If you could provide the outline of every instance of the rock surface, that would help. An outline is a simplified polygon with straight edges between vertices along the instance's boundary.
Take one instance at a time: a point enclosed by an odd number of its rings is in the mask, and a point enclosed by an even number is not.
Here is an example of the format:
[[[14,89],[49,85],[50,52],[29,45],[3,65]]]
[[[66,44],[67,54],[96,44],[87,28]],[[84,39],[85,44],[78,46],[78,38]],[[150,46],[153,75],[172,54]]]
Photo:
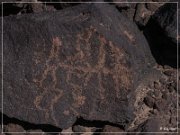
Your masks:
[[[142,34],[138,30],[134,24],[130,22],[124,17],[114,8],[106,4],[82,4],[59,12],[42,14],[4,17],[4,98],[4,113],[10,117],[14,117],[26,121],[37,124],[51,124],[64,129],[72,126],[78,117],[82,117],[88,120],[96,120],[107,121],[122,125],[126,125],[134,119],[132,101],[133,103],[133,91],[144,76],[144,73],[149,72],[152,68],[154,61],[152,57],[146,41]]]
[[[11,97],[8,99],[13,99],[12,101],[15,105],[19,110],[12,108],[8,109],[15,112],[9,112],[13,115],[3,115],[4,125],[4,131],[11,132],[17,131],[18,132],[22,131],[23,132],[37,132],[36,135],[48,135],[52,134],[55,135],[70,134],[74,135],[81,134],[76,132],[82,132],[81,135],[98,134],[107,134],[108,131],[113,132],[127,132],[122,134],[131,134],[129,132],[168,132],[165,134],[169,134],[176,135],[171,132],[177,132],[177,121],[180,121],[180,119],[177,119],[177,110],[178,105],[177,103],[178,93],[180,93],[178,86],[180,87],[177,81],[180,77],[177,77],[177,66],[175,65],[177,61],[175,58],[177,57],[177,50],[176,44],[169,35],[172,35],[171,31],[166,31],[165,28],[167,27],[162,27],[157,23],[152,23],[152,16],[155,12],[157,13],[162,16],[159,18],[163,18],[164,14],[167,14],[166,18],[170,18],[168,7],[162,11],[163,7],[159,9],[164,3],[159,3],[163,1],[170,1],[168,0],[141,0],[144,1],[158,1],[158,3],[142,3],[141,4],[137,3],[112,3],[109,5],[113,8],[117,8],[118,12],[110,14],[109,15],[110,9],[109,7],[108,10],[102,10],[102,7],[100,10],[104,14],[99,13],[98,15],[94,15],[90,12],[83,12],[83,18],[81,15],[78,19],[69,19],[71,15],[72,16],[79,13],[73,13],[75,14],[69,13],[69,10],[73,10],[75,9],[70,7],[78,5],[77,3],[61,3],[57,4],[51,3],[46,4],[42,2],[38,4],[25,3],[21,4],[17,3],[12,3],[4,6],[4,16],[10,16],[12,17],[4,17],[7,18],[11,18],[6,26],[8,25],[10,26],[8,32],[11,36],[7,37],[10,39],[9,44],[13,46],[15,45],[14,49],[8,49],[11,50],[9,54],[16,54],[12,56],[16,56],[14,62],[16,63],[11,64],[12,66],[7,69],[6,72],[7,74],[11,68],[12,69],[10,73],[14,72],[13,75],[17,76],[8,75],[12,83],[10,84],[16,84],[20,82],[25,87],[21,87],[16,85],[8,85],[12,87],[11,90],[16,90],[8,95]],[[33,75],[30,69],[35,66],[31,64],[35,60],[35,56],[39,58],[45,58],[43,59],[38,59],[40,62],[38,67],[34,69],[39,73],[39,78],[42,77],[42,73],[44,73],[44,69],[46,69],[47,65],[53,69],[45,70],[49,73],[43,78],[47,78],[42,81],[43,88],[54,84],[54,79],[47,79],[50,73],[50,78],[53,78],[52,74],[54,74],[53,71],[57,61],[62,64],[62,61],[58,61],[57,59],[53,60],[55,56],[48,60],[50,52],[56,53],[54,54],[57,55],[56,51],[51,51],[52,50],[52,44],[57,41],[53,41],[53,37],[58,37],[64,43],[75,44],[77,46],[76,40],[77,42],[77,35],[84,38],[79,39],[79,43],[82,42],[82,44],[92,46],[93,42],[97,40],[100,35],[105,38],[107,42],[111,42],[114,43],[114,46],[119,46],[121,47],[126,50],[137,50],[135,49],[125,49],[123,45],[119,45],[119,43],[123,43],[129,39],[124,39],[124,35],[128,36],[127,32],[122,34],[124,30],[128,30],[133,33],[137,33],[135,35],[136,39],[140,35],[140,31],[137,31],[135,26],[129,28],[129,26],[134,22],[137,24],[139,29],[145,34],[152,51],[154,57],[158,63],[154,68],[160,72],[156,73],[145,71],[149,73],[146,78],[142,73],[141,78],[137,75],[144,72],[139,72],[131,76],[136,77],[138,81],[136,85],[139,87],[134,86],[131,92],[131,95],[129,99],[129,105],[133,105],[132,109],[135,116],[132,116],[132,122],[119,123],[117,124],[113,122],[107,121],[102,121],[95,118],[87,120],[87,117],[80,117],[74,113],[72,114],[76,116],[76,121],[71,127],[60,129],[58,125],[57,127],[52,124],[48,124],[46,120],[42,125],[38,120],[42,120],[45,118],[40,113],[41,118],[36,120],[36,123],[32,123],[35,121],[23,121],[25,116],[31,116],[31,112],[33,116],[29,119],[35,118],[39,111],[36,107],[30,100],[34,98],[35,96],[28,97],[29,89],[29,87],[33,87],[38,85],[33,82],[32,79],[36,75]],[[60,93],[55,93],[52,89],[54,88],[46,88],[51,91],[44,94],[40,95],[42,91],[42,94],[44,89],[39,88],[31,89],[33,91],[37,91],[37,95],[41,97],[38,103],[45,113],[48,114],[48,108],[51,112],[50,106],[53,101],[54,97]],[[70,74],[70,80],[68,80],[68,84],[70,81],[70,85],[75,84],[82,84],[83,81],[79,81],[89,77],[83,73],[77,77],[73,75],[77,73],[75,70],[70,70],[70,72],[68,67],[64,74]],[[123,20],[112,23],[108,24],[118,24],[123,26],[114,27],[112,30],[113,25],[109,25],[109,31],[117,31],[115,34],[107,34],[103,31],[108,31],[108,30],[101,31],[104,27],[100,28],[98,27],[105,23],[102,23],[99,25],[94,25],[94,22],[98,23],[99,22],[105,22],[106,25],[111,19],[114,21],[114,18],[118,18],[117,15]],[[133,66],[136,62],[136,56],[134,60],[133,58],[134,63],[132,65],[132,61],[128,58],[124,60],[131,63],[129,67],[135,71],[139,71],[133,67],[139,67],[139,70],[146,69],[146,63],[144,64],[145,66]],[[58,114],[56,113],[57,120],[61,119],[65,122],[69,121],[69,117],[64,117],[62,111]],[[93,62],[89,59],[92,53],[90,53],[85,60],[80,60],[75,64],[83,63],[87,64]],[[72,51],[67,50],[69,49],[64,49],[67,54],[71,55],[69,52],[76,52],[72,53],[72,56],[82,56],[76,54],[79,50],[74,49],[73,50],[71,46]],[[98,98],[99,102],[100,92],[98,92],[99,88],[98,88],[95,95],[94,93],[90,96],[95,96],[88,103],[90,103]],[[90,36],[87,40],[88,35],[90,35],[90,32],[94,33],[94,29],[87,27],[91,24],[96,27],[96,33],[94,37]],[[102,106],[97,103],[97,102],[93,102],[92,109],[94,105],[95,111],[102,110],[100,109],[95,109]],[[61,100],[68,99],[68,100],[62,103],[59,99],[58,102],[60,105],[68,103],[71,104],[70,100],[66,97]],[[68,93],[62,92],[66,94],[71,96],[69,97],[73,97],[72,100],[74,101],[76,95],[69,94],[73,89]],[[28,89],[24,91],[23,96],[17,96],[24,88],[28,88]],[[117,33],[121,33],[118,39],[116,40],[124,40],[122,41],[115,41],[115,38],[111,38],[117,36]],[[34,54],[30,55],[34,50],[41,52],[38,56]],[[111,16],[110,19],[109,21],[103,21],[107,19],[101,19],[108,15]],[[108,112],[111,116],[117,114],[112,112],[118,110],[113,110]],[[168,23],[167,25],[170,29],[176,25],[169,25],[172,23]],[[87,54],[89,48],[86,50],[82,50],[83,54]],[[0,134],[5,135],[14,135],[11,133],[1,133]],[[109,99],[105,104],[112,106]],[[76,67],[72,61],[70,67]],[[32,46],[36,43],[38,43],[37,48]],[[85,114],[80,111],[76,108],[79,114]],[[125,1],[134,2],[129,0],[120,0],[121,2]],[[136,51],[141,54],[142,58],[144,59],[142,52]],[[60,133],[42,133],[45,132],[52,132],[58,132]],[[39,31],[32,30],[34,26]],[[116,97],[114,93],[109,96],[112,97]],[[15,71],[20,67],[20,69],[16,74]],[[60,12],[54,12],[57,10],[63,10]],[[40,64],[44,62],[48,64],[42,64],[41,68]],[[11,29],[18,32],[13,32],[11,33]],[[81,22],[88,23],[87,26]],[[87,105],[87,100],[85,101],[84,105]],[[64,111],[65,114],[68,114],[68,111]],[[31,50],[28,54],[26,50]],[[129,55],[132,56],[137,55],[135,54],[137,53]],[[29,69],[25,66],[29,64]],[[82,93],[77,93],[77,95],[82,95]],[[94,12],[98,11],[93,8],[90,10],[94,9]],[[9,102],[4,103],[8,106]],[[75,101],[72,107],[72,109],[74,104],[78,104]],[[112,2],[117,2],[116,0],[112,0]],[[73,32],[67,32],[71,30],[71,27]],[[10,55],[8,60],[12,59]],[[135,78],[132,82],[134,83],[136,80]],[[3,131],[0,126],[0,132]],[[128,17],[130,20],[123,18]],[[64,18],[64,22],[62,25],[62,21]],[[16,42],[20,45],[16,46]],[[46,47],[48,49],[40,49]],[[126,51],[128,55],[130,51]],[[89,72],[89,76],[93,72]],[[21,79],[17,78],[21,75]],[[87,97],[87,93],[83,96]],[[58,109],[53,109],[51,110],[55,111]],[[143,133],[135,133],[138,135]],[[157,20],[162,22],[162,20],[164,19]],[[42,47],[42,44],[45,45],[45,47]],[[22,69],[23,65],[26,68]],[[113,107],[116,107],[116,105],[113,104]],[[16,118],[11,117],[16,115]],[[52,2],[55,0],[48,0]],[[84,10],[84,9],[78,11],[80,12]],[[84,77],[79,76],[83,74]],[[57,78],[63,78],[61,77],[57,76]],[[32,133],[25,133],[30,135]],[[28,14],[27,16],[22,14]],[[49,17],[51,19],[51,21],[49,21]],[[20,39],[22,34],[22,40]],[[69,34],[69,37],[65,36]],[[39,40],[36,40],[38,36]],[[67,39],[63,39],[64,36]],[[54,50],[58,47],[54,47]],[[12,63],[9,60],[8,63]],[[10,82],[8,79],[6,82]],[[72,81],[77,79],[78,81]],[[75,89],[75,92],[79,90]],[[25,107],[23,105],[25,101]],[[64,107],[60,107],[61,110]],[[45,115],[46,118],[49,115]],[[175,0],[169,0],[172,1],[177,1]],[[77,20],[80,18],[81,21]],[[70,21],[67,22],[68,18]],[[89,32],[86,36],[84,35]],[[8,50],[5,54],[7,55]],[[29,110],[31,111],[26,111],[26,109]],[[18,37],[17,33],[20,35]],[[86,40],[87,41],[83,41],[83,39]],[[103,113],[101,111],[99,114]],[[180,110],[178,112],[180,115]],[[50,116],[55,116],[54,114]],[[61,45],[65,46],[66,44]],[[151,76],[154,74],[154,77]],[[21,98],[25,97],[26,99]],[[158,8],[159,10],[156,12]],[[12,16],[13,14],[16,16]],[[87,19],[83,20],[87,17]],[[157,18],[153,18],[155,20]],[[119,28],[121,28],[119,32]],[[74,29],[76,29],[75,33]],[[147,32],[147,28],[149,31]],[[120,55],[116,55],[116,57]],[[15,93],[17,90],[17,94]],[[118,102],[116,103],[120,102],[115,99]],[[17,0],[10,0],[15,1]],[[28,0],[33,1],[35,0]],[[9,23],[14,22],[11,24]],[[80,23],[79,25],[76,24]],[[15,27],[14,29],[13,24]],[[75,60],[76,58],[72,59]],[[93,65],[88,64],[91,66]],[[18,93],[17,88],[19,91]],[[105,96],[108,97],[109,95]],[[83,24],[83,26],[80,25]],[[20,33],[19,30],[20,27]],[[74,35],[72,33],[74,32]],[[25,46],[25,48],[22,47]],[[1,53],[1,47],[0,50]],[[29,57],[29,59],[26,58]],[[0,74],[1,77],[1,71]],[[161,74],[158,73],[161,72]],[[24,1],[26,0],[21,0]],[[77,0],[80,1],[82,0]],[[54,16],[50,17],[49,16]],[[97,20],[93,21],[92,20]],[[150,36],[150,41],[149,39]],[[128,45],[129,47],[129,42]],[[149,133],[144,133],[147,134]],[[12,44],[13,41],[13,45]]]

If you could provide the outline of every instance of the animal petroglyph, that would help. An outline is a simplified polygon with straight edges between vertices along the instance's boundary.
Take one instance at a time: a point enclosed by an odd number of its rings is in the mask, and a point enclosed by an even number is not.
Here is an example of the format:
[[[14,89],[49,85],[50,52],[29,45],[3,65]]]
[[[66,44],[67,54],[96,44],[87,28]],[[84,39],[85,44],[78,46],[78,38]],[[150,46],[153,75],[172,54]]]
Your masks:
[[[45,67],[42,75],[40,79],[34,78],[34,82],[44,91],[40,95],[36,97],[34,102],[35,106],[39,109],[44,109],[48,111],[53,109],[54,104],[60,100],[65,90],[63,88],[64,82],[71,87],[66,91],[70,91],[70,96],[72,93],[73,103],[70,107],[76,108],[80,108],[86,102],[86,96],[82,94],[85,90],[93,74],[97,75],[98,86],[95,86],[96,91],[99,96],[101,100],[106,100],[106,95],[104,94],[106,91],[106,84],[104,83],[107,79],[111,79],[114,85],[110,90],[116,92],[116,97],[120,99],[120,90],[125,89],[130,89],[131,85],[131,72],[128,66],[124,60],[127,54],[120,48],[116,47],[112,42],[105,39],[102,35],[98,34],[95,28],[91,27],[87,29],[82,33],[77,35],[76,40],[74,45],[72,46],[76,53],[68,55],[67,57],[63,55],[66,44],[58,37],[53,38],[52,43],[52,47],[48,58],[45,63]],[[47,95],[54,91],[58,94],[53,97],[50,105],[46,104],[40,104]],[[64,110],[66,115],[67,115],[67,111]],[[63,76],[61,76],[61,72],[63,72]],[[96,84],[91,83],[92,86]],[[65,51],[70,51],[71,47],[70,49]],[[35,53],[41,53],[40,51]],[[83,81],[84,83],[79,82]],[[38,57],[34,60],[38,59]]]
[[[147,43],[142,34],[138,34],[138,30],[134,24],[128,21],[117,11],[107,4],[84,4],[73,7],[75,10],[60,11],[44,14],[37,14],[37,18],[29,14],[16,17],[6,17],[4,20],[4,60],[4,90],[4,111],[7,116],[17,118],[21,120],[37,124],[50,124],[64,129],[73,125],[79,117],[88,120],[94,120],[107,121],[121,125],[126,125],[134,118],[133,109],[134,91],[143,76],[143,72],[151,68],[151,55]],[[104,14],[107,10],[107,14]]]

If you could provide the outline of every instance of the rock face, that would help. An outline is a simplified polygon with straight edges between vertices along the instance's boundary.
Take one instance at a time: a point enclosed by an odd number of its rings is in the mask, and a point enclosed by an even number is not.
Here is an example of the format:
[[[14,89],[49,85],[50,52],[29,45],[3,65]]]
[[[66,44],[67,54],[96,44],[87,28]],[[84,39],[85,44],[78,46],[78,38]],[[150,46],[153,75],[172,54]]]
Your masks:
[[[82,117],[88,120],[94,120],[107,121],[122,125],[126,125],[134,118],[133,111],[133,93],[138,84],[144,76],[144,73],[149,72],[154,62],[146,41],[134,24],[130,22],[113,7],[106,4],[82,4],[62,11],[51,13],[44,13],[40,14],[4,17],[4,61],[3,65],[4,71],[4,97],[3,101],[4,107],[4,113],[10,117],[14,117],[24,121],[40,124],[51,124],[63,128],[67,128],[73,125],[78,117]]]

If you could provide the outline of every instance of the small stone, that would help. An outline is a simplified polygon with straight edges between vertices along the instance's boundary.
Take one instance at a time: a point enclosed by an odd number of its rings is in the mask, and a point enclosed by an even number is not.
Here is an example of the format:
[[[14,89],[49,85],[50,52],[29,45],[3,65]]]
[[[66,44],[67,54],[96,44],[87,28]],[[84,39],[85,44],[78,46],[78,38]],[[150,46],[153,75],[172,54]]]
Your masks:
[[[33,135],[31,134],[36,135],[50,135],[48,134],[44,134],[44,132],[42,130],[38,129],[35,129],[26,131],[27,132],[26,135]],[[32,134],[32,132],[33,132],[33,133]],[[36,132],[36,133],[35,134],[35,132]],[[24,134],[23,133],[23,135],[24,135]]]
[[[177,86],[176,79],[175,81],[171,81],[173,82],[168,85],[171,86],[175,88],[176,90],[175,86],[176,88]]]
[[[154,108],[158,110],[158,111],[162,111],[166,110],[167,104],[166,106],[166,101],[163,99],[159,100],[158,99],[155,103]]]
[[[153,91],[149,91],[148,90],[147,95],[153,97],[154,96],[154,92]]]
[[[131,8],[127,9],[129,10],[122,10],[122,14],[126,16],[132,21],[133,21],[133,17],[135,12],[135,9]]]
[[[141,3],[140,3],[138,4],[137,5],[137,9],[135,13],[134,19],[135,21],[138,25],[139,26],[145,26],[150,18],[151,12],[150,11],[146,9],[145,4]]]
[[[177,124],[177,120],[176,117],[171,117],[170,119],[170,123],[174,125]]]
[[[153,114],[156,114],[157,116],[158,113],[157,109],[153,109]]]
[[[161,5],[162,7],[162,4],[158,3],[147,3],[146,6],[147,9],[153,12],[157,10]]]
[[[159,90],[155,90],[154,93],[155,97],[161,97],[161,92]]]
[[[19,125],[15,124],[9,124],[4,126],[4,131],[7,132],[25,132],[25,130],[23,129],[24,128]]]
[[[109,125],[105,125],[104,129],[103,127],[103,132],[117,132],[119,133],[113,133],[113,134],[113,135],[117,135],[122,134],[120,132],[126,132],[124,130],[118,127],[116,127]],[[112,133],[105,133],[101,133],[101,135],[111,135]],[[122,135],[127,135],[125,134],[124,134]]]
[[[165,91],[163,92],[162,93],[162,98],[166,100],[168,99],[168,95],[166,91]]]
[[[117,7],[122,8],[130,8],[131,4],[129,3],[115,3],[117,2],[121,2],[123,0],[118,1],[120,0],[113,0],[114,3]]]
[[[168,76],[171,76],[172,75],[172,71],[168,70],[164,71],[164,74]]]
[[[161,84],[162,85],[166,84],[167,82],[167,78],[160,78],[159,81]]]
[[[163,68],[166,69],[171,69],[171,67],[167,65],[164,65]]]
[[[160,83],[159,83],[155,81],[154,84],[154,88],[159,90],[160,88],[161,90],[161,86]]]
[[[140,122],[137,120],[134,122],[134,125],[139,125]]]
[[[148,96],[144,98],[144,103],[151,108],[154,106],[154,98],[153,98],[149,96]]]
[[[70,127],[66,129],[63,129],[61,135],[65,135],[69,134],[73,132],[72,129],[72,127]]]
[[[141,106],[145,103],[142,102],[138,102],[138,105]]]
[[[75,132],[85,132],[85,127],[79,125],[75,125],[77,126],[74,126],[72,130]]]
[[[160,130],[159,127],[160,121],[158,119],[152,118],[150,119],[148,119],[144,124],[142,127],[142,131],[145,132],[158,132]]]
[[[95,127],[86,127],[79,125],[75,125],[75,127],[74,125],[72,129],[73,131],[74,132],[94,132],[98,129]]]
[[[173,91],[175,91],[175,90],[173,86],[169,86],[168,89],[171,94]]]

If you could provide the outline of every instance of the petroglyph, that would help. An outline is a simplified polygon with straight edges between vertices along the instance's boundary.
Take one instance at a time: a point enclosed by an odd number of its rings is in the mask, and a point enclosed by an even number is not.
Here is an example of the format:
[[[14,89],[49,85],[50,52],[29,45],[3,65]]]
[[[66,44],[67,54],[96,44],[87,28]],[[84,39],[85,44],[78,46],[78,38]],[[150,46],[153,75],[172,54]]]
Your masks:
[[[60,98],[63,96],[64,90],[62,85],[69,85],[63,87],[70,87],[66,90],[71,92],[69,94],[70,96],[72,93],[73,103],[71,107],[75,108],[79,108],[85,104],[86,100],[86,96],[81,93],[86,89],[92,75],[92,74],[96,74],[98,79],[98,86],[95,86],[97,90],[97,95],[99,95],[101,100],[105,100],[106,96],[105,92],[107,88],[105,82],[111,80],[109,81],[115,85],[109,89],[112,91],[116,91],[116,97],[120,99],[120,90],[124,89],[130,89],[131,85],[131,72],[128,66],[125,62],[125,58],[124,58],[127,54],[120,48],[116,46],[110,41],[106,40],[102,35],[98,34],[95,28],[91,27],[80,34],[77,35],[75,43],[77,43],[72,46],[76,53],[73,54],[66,57],[63,56],[63,52],[66,45],[60,37],[56,37],[52,39],[52,47],[50,51],[48,59],[46,61],[45,68],[42,75],[40,79],[34,77],[35,83],[44,91],[35,99],[34,103],[38,109],[53,110],[54,104],[61,101]],[[44,103],[40,106],[41,102],[45,96],[49,94],[54,91],[58,94],[52,98],[51,105],[47,107]],[[66,116],[68,114],[66,110],[63,111]],[[44,81],[49,80],[48,83]],[[98,61],[95,64],[94,61]],[[70,51],[69,49],[65,51]],[[37,57],[35,61],[39,58]]]
[[[9,117],[14,117],[26,121],[38,124],[49,124],[63,128],[67,128],[73,125],[79,117],[88,120],[94,120],[107,121],[121,125],[127,125],[134,117],[133,112],[134,108],[131,105],[133,101],[133,91],[140,81],[143,75],[142,72],[146,71],[147,67],[146,62],[151,69],[151,55],[147,43],[142,34],[138,34],[138,31],[135,25],[125,21],[127,24],[122,23],[127,19],[120,15],[116,18],[117,13],[114,9],[106,14],[104,9],[110,9],[109,4],[89,4],[75,6],[73,11],[67,9],[67,12],[57,12],[38,15],[38,17],[27,15],[15,17],[5,18],[4,27],[6,31],[4,35],[4,52],[5,64],[4,68],[6,73],[4,76],[5,80],[4,87],[7,89],[4,94],[5,112]],[[76,17],[81,15],[80,20]],[[32,108],[35,110],[25,109],[27,108]],[[30,16],[27,22],[27,16]],[[69,18],[74,18],[75,21]],[[24,23],[17,23],[22,21]],[[13,35],[12,37],[8,35]]]

